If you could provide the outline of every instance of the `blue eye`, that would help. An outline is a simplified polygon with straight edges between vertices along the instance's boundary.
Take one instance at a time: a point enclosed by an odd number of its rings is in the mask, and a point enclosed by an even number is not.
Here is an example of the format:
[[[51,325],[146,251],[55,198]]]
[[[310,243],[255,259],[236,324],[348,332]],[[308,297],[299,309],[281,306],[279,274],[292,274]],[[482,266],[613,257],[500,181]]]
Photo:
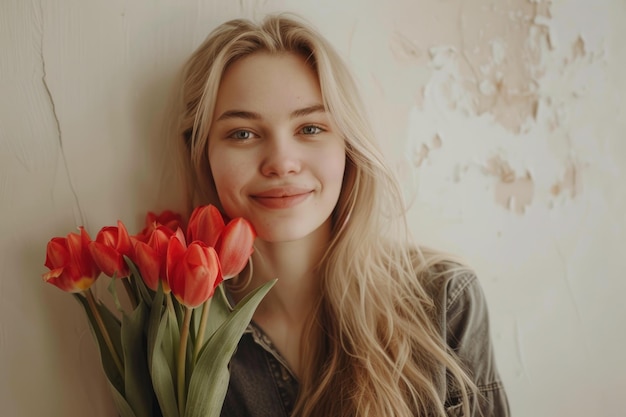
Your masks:
[[[313,125],[307,125],[309,126],[304,126],[301,130],[302,133],[306,135],[313,135],[318,134],[323,132],[323,128],[322,130],[320,127]]]
[[[251,139],[253,136],[252,132],[245,130],[238,130],[229,135],[229,139],[230,138],[238,140],[244,140]]]

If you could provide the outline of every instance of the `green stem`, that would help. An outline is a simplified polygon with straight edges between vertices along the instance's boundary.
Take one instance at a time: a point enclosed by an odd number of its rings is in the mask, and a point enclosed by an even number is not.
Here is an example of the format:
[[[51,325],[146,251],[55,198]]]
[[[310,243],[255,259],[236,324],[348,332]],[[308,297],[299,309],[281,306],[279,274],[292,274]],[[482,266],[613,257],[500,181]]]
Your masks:
[[[132,307],[133,312],[135,310],[138,304],[137,299],[133,290],[132,286],[130,282],[130,275],[129,277],[123,278],[122,279],[124,287],[126,291]]]
[[[167,306],[168,310],[172,313],[175,314],[175,309],[173,304],[172,297],[171,293],[166,293],[168,294],[165,294]]]
[[[95,319],[97,325],[101,333],[105,343],[108,348],[114,362],[117,368],[119,373],[122,378],[124,377],[124,369],[120,359],[102,319],[98,309],[96,301],[91,289],[87,289],[84,293],[87,299],[90,308]]]
[[[208,319],[211,302],[212,298],[209,298],[203,305],[203,307],[198,333],[196,340],[196,343],[194,347],[194,363],[196,362],[199,354],[199,352],[204,343],[204,335],[206,326]]]
[[[185,404],[186,399],[185,396],[185,376],[186,354],[191,319],[193,310],[189,307],[185,307],[184,323],[181,330],[180,341],[178,356],[178,366],[177,370],[178,372],[177,378],[178,402],[179,413],[180,417],[184,416]]]

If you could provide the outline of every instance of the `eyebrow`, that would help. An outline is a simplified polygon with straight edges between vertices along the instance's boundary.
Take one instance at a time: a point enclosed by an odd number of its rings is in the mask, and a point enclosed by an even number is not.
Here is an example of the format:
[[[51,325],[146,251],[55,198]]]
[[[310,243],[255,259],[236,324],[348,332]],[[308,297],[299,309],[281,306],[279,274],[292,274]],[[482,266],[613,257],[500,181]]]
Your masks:
[[[299,109],[296,110],[291,113],[290,118],[295,118],[309,115],[315,113],[325,112],[326,110],[323,104],[317,104],[315,105],[314,105]]]
[[[259,113],[241,110],[228,110],[221,114],[217,120],[220,121],[237,118],[242,119],[255,120],[259,120],[263,118]],[[314,113],[323,112],[327,111],[326,110],[323,104],[316,104],[314,105],[295,110],[290,114],[290,118],[292,119],[309,115]]]

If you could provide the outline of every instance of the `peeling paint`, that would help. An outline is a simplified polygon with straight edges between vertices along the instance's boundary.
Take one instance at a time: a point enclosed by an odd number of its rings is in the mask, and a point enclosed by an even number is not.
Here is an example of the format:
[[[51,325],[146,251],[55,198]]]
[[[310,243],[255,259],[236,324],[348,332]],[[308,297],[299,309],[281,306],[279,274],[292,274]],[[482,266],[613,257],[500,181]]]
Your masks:
[[[442,147],[442,140],[440,134],[435,134],[432,139],[430,146],[424,143],[421,144],[421,146],[413,151],[413,165],[416,167],[420,167],[424,161],[428,158],[432,150],[438,149]]]
[[[442,144],[442,140],[440,134],[438,133],[436,134],[435,134],[432,140],[432,147],[433,149],[437,149],[441,148]]]
[[[572,48],[572,56],[574,60],[578,58],[583,58],[586,54],[585,42],[581,35],[579,35]]]
[[[518,214],[523,214],[526,207],[532,203],[534,192],[534,182],[528,170],[523,175],[518,176],[508,163],[499,156],[494,156],[488,160],[484,168],[484,172],[489,175],[496,177],[497,181],[494,190],[494,196],[496,203]]]
[[[554,197],[566,193],[569,197],[573,199],[582,192],[582,185],[580,180],[579,167],[574,162],[570,161],[565,168],[565,171],[561,180],[557,182],[551,187],[550,192]]]
[[[92,224],[111,224],[111,213],[136,215],[154,202],[169,206],[173,187],[161,183],[163,194],[155,199],[151,185],[159,180],[164,162],[150,162],[159,151],[144,152],[157,130],[150,109],[165,95],[166,85],[187,52],[218,22],[237,16],[258,18],[287,7],[321,28],[358,76],[380,141],[400,174],[410,207],[407,218],[413,235],[425,243],[465,256],[481,277],[490,308],[499,368],[517,414],[539,417],[593,415],[598,409],[622,410],[619,388],[626,380],[615,368],[626,340],[611,321],[626,314],[621,298],[625,290],[621,262],[626,242],[626,203],[621,182],[626,175],[625,114],[626,81],[621,73],[626,54],[623,44],[626,10],[623,0],[540,0],[480,1],[401,0],[388,4],[352,0],[345,2],[239,0],[232,2],[189,0],[162,2],[148,10],[133,2],[26,1],[12,0],[0,5],[0,42],[8,59],[0,60],[0,82],[7,86],[0,126],[0,209],[7,220],[2,225],[5,253],[0,265],[0,292],[4,313],[23,310],[12,323],[0,321],[0,350],[8,360],[0,366],[4,378],[0,398],[5,415],[46,415],[52,403],[57,415],[83,415],[87,409],[96,417],[115,414],[105,382],[82,371],[98,367],[96,350],[84,321],[74,320],[75,306],[59,297],[42,297],[37,281],[42,260],[40,251],[53,232],[63,233],[68,222],[82,223],[83,209]],[[39,377],[29,382],[10,376],[35,368]],[[47,326],[52,316],[73,318],[56,326]],[[42,394],[42,401],[32,402],[33,390]],[[65,370],[64,384],[54,383]],[[125,174],[140,171],[138,179]],[[62,348],[72,342],[70,354]]]
[[[540,3],[519,3],[512,9],[492,3],[489,11],[485,12],[493,23],[488,26],[481,27],[481,33],[478,40],[470,31],[475,28],[469,24],[462,32],[463,40],[459,54],[465,65],[459,65],[459,78],[467,92],[472,98],[474,112],[478,115],[489,113],[502,126],[515,133],[521,132],[527,121],[534,117],[538,100],[537,78],[541,76],[543,70],[541,63],[543,50],[539,47],[541,37],[547,37],[548,27],[536,30],[537,22],[548,23],[550,18],[549,1]],[[487,39],[488,49],[478,47],[485,42],[479,38]]]
[[[453,62],[457,53],[457,51],[455,47],[449,45],[445,46],[441,46],[431,47],[428,52],[430,57],[431,63],[434,69],[441,69]]]
[[[430,151],[429,147],[425,144],[421,144],[419,148],[414,151],[413,159],[413,163],[415,167],[420,167],[426,158],[427,158]]]
[[[516,179],[510,182],[497,182],[495,188],[495,198],[497,203],[506,208],[518,214],[522,214],[525,212],[525,208],[532,202],[534,191],[534,183],[529,172],[526,172],[524,176]]]

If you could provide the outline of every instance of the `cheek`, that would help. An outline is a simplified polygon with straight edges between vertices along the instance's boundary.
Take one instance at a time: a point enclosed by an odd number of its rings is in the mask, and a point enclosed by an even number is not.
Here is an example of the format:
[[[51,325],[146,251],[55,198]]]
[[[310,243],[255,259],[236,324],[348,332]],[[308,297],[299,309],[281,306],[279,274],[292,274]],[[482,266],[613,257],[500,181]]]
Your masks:
[[[240,200],[247,181],[248,172],[241,167],[246,167],[246,165],[233,160],[226,155],[216,153],[213,158],[209,158],[213,179],[218,197],[225,214],[231,217],[238,217],[242,214],[238,212],[241,205]]]
[[[209,158],[210,167],[217,194],[223,205],[226,192],[234,187],[235,176],[232,170],[233,165],[228,159],[223,157],[219,152],[213,152]]]
[[[221,201],[226,197],[228,193],[233,191],[237,184],[237,180],[236,175],[222,169],[218,166],[216,169],[212,169],[212,173],[217,193]]]
[[[345,171],[346,157],[345,150],[342,146],[341,148],[332,150],[324,157],[324,173],[327,181],[331,183],[336,187],[341,188],[342,183]]]

